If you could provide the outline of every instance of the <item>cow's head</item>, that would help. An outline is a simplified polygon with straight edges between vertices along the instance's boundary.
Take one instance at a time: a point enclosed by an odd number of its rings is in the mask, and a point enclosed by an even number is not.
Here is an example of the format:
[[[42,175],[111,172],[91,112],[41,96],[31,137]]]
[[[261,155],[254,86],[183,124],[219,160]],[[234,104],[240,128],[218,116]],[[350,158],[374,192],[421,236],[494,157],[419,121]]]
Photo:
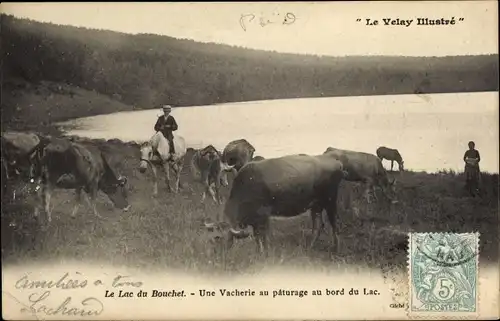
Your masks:
[[[141,156],[140,159],[139,170],[142,174],[146,171],[147,167],[153,156],[153,150],[152,146],[148,143],[145,143],[141,145],[140,152]]]
[[[399,169],[400,171],[404,171],[404,162],[402,159],[399,163]]]
[[[107,181],[100,186],[101,190],[108,195],[109,199],[113,202],[114,206],[123,210],[127,212],[130,208],[130,204],[128,203],[127,180],[126,176],[120,176],[112,180]]]
[[[232,227],[229,223],[225,222],[218,222],[214,223],[212,222],[210,223],[204,223],[203,226],[211,235],[210,242],[215,245],[224,247],[227,251],[233,244],[235,239],[239,239],[246,238],[252,234],[250,226],[244,229]]]
[[[26,155],[16,154],[15,153],[4,155],[5,161],[4,165],[5,165],[7,171],[8,177],[18,177],[22,178],[26,182],[30,180],[30,179],[34,179],[40,176],[41,161],[37,149],[31,153]]]
[[[222,156],[220,152],[212,145],[209,145],[204,148],[200,150],[200,156],[208,161],[213,161],[221,159]]]

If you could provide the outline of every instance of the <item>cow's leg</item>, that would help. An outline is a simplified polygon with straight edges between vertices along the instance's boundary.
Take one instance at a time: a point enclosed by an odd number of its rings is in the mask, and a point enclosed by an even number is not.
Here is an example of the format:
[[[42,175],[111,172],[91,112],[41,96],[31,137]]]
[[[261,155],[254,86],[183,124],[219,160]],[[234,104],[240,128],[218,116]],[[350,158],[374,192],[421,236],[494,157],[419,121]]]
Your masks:
[[[227,175],[227,171],[222,171],[220,177],[220,179],[221,185],[227,187],[229,185]]]
[[[34,213],[33,213],[35,220],[39,221],[41,219],[40,212],[41,210],[43,213],[43,201],[44,183],[43,185],[40,181],[39,186],[40,187],[36,192],[36,200],[34,208]]]
[[[52,184],[49,182],[48,181],[45,185],[44,190],[44,210],[46,214],[48,224],[49,223],[51,222],[51,211],[50,206],[51,196],[53,188]]]
[[[336,220],[337,218],[337,200],[338,192],[339,191],[335,190],[330,195],[326,208],[326,210],[328,218],[332,231],[332,241],[334,244],[336,251],[338,251],[339,243],[339,238],[337,232]]]
[[[201,198],[201,202],[203,203],[204,202],[206,197],[207,191],[210,193],[209,187],[210,188],[208,175],[207,171],[203,171],[200,173],[201,177],[201,181],[203,186],[203,190]]]
[[[101,217],[98,212],[96,207],[96,203],[98,191],[98,184],[96,181],[94,184],[93,182],[88,191],[89,197],[87,198],[93,211],[95,216],[100,219],[102,219],[102,215]]]
[[[310,246],[311,249],[314,246],[318,239],[324,227],[323,214],[322,216],[323,209],[319,207],[313,207],[310,212],[311,213],[312,223],[312,231],[313,237]]]
[[[394,161],[395,160],[391,160],[391,173],[393,171]]]
[[[181,172],[182,172],[184,159],[182,157],[181,160],[177,165],[176,170],[176,187],[178,191],[183,188],[182,187],[180,182]]]
[[[218,204],[222,204],[222,199],[220,193],[221,180],[219,175],[217,175],[214,180],[214,189],[212,192],[212,197],[215,203]]]
[[[210,195],[215,203],[219,203],[218,202],[216,198],[215,183],[209,183],[207,189]]]
[[[200,181],[203,186],[203,191],[201,194],[201,203],[205,202],[205,198],[207,197],[208,185],[208,175],[206,171],[201,171],[200,176]]]
[[[174,180],[174,185],[172,190],[174,193],[178,193],[179,189],[180,177],[180,173],[179,169],[178,164],[179,163],[176,162],[172,163],[172,169],[174,174],[175,182]]]
[[[204,189],[202,193],[201,199],[201,203],[204,203],[205,199],[206,199],[207,193],[211,195],[213,194],[212,189],[211,191],[210,184],[208,182],[204,182],[206,183],[203,183]]]
[[[76,215],[81,204],[81,199],[82,189],[83,188],[79,187],[75,189],[75,203],[71,216],[72,217],[74,218]]]
[[[258,251],[262,254],[267,257],[268,256],[269,246],[269,225],[270,223],[268,218],[266,217],[261,220],[257,224],[253,225],[253,229]]]

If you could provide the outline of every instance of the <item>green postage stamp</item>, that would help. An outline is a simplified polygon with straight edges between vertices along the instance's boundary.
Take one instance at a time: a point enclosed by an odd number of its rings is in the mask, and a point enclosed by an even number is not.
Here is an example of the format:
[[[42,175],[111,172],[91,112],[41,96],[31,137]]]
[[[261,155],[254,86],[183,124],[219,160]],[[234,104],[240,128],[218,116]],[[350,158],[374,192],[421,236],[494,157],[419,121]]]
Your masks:
[[[409,284],[410,290],[408,311],[410,316],[458,318],[477,315],[478,309],[478,271],[479,249],[479,233],[410,233],[409,240]]]

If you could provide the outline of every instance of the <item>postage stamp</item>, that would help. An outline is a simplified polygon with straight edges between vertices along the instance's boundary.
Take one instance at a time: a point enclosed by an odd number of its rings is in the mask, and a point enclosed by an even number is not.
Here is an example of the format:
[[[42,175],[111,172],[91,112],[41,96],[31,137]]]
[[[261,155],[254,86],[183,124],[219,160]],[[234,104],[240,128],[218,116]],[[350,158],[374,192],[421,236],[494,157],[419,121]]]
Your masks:
[[[478,270],[479,248],[479,233],[410,233],[409,240],[409,287],[410,287],[408,312],[410,317],[437,317],[458,318],[477,315],[478,309]]]

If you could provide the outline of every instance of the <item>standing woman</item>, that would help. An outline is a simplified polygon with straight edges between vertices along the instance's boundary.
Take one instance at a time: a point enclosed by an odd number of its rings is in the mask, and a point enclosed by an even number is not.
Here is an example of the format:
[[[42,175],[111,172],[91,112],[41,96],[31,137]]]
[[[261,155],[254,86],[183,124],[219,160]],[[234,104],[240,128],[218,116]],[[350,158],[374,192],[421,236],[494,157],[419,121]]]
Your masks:
[[[465,163],[466,187],[473,189],[473,193],[478,193],[478,188],[480,172],[479,164],[480,160],[480,156],[479,152],[475,148],[475,144],[472,140],[468,144],[469,149],[465,153],[463,159]],[[471,182],[475,185],[470,186]]]

